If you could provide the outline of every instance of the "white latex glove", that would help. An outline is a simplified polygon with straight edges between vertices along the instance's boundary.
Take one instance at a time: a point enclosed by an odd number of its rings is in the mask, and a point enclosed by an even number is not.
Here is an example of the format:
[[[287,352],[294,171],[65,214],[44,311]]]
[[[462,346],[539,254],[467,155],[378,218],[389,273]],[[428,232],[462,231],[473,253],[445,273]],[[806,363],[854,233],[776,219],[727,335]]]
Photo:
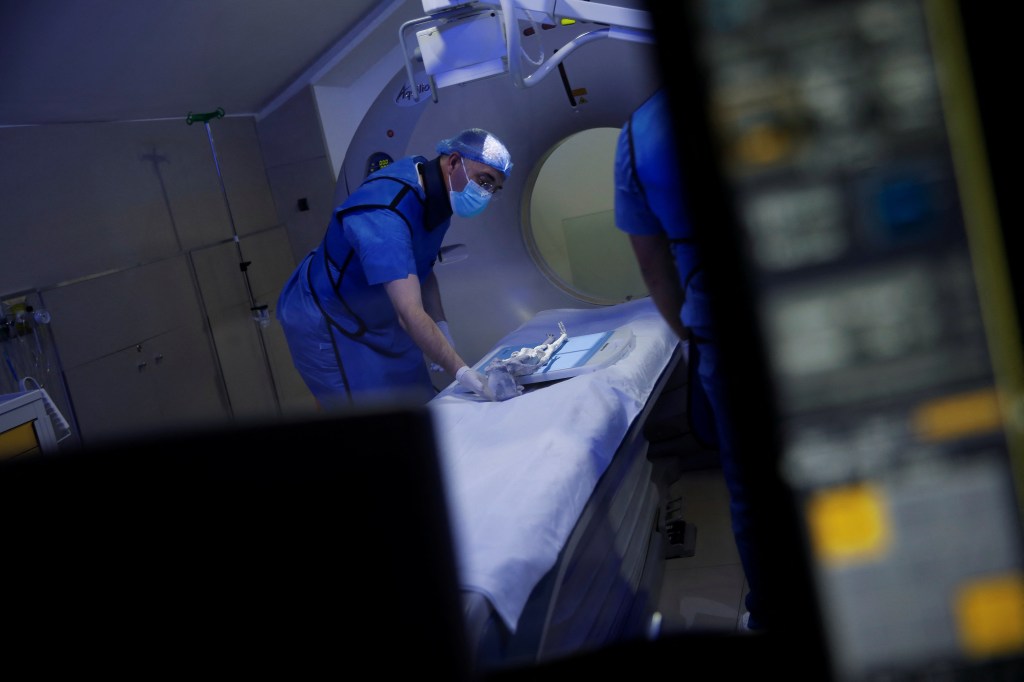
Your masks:
[[[447,321],[441,320],[436,323],[438,327],[442,332],[450,345],[451,345],[454,350],[454,342],[451,335]],[[442,372],[444,371],[443,367],[436,363],[432,362],[430,365],[430,370],[434,372]]]
[[[494,400],[503,401],[522,394],[524,390],[523,386],[519,385],[510,371],[507,366],[502,365],[497,367],[489,367],[484,375],[489,389],[494,396]]]
[[[491,401],[495,400],[494,392],[489,388],[485,375],[467,366],[463,366],[456,372],[456,381],[466,389]]]

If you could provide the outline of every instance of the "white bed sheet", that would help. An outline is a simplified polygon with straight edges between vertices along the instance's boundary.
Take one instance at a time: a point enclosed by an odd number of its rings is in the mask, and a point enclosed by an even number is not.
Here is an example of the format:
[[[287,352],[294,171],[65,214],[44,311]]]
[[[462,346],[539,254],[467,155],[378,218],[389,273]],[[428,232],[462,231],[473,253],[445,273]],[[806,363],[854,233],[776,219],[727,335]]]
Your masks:
[[[484,594],[512,633],[532,590],[555,562],[591,494],[633,422],[643,408],[679,342],[648,298],[596,309],[554,309],[541,312],[502,339],[494,349],[509,345],[536,346],[563,322],[570,337],[628,326],[636,336],[635,348],[609,367],[556,382],[530,385],[522,395],[504,402],[488,402],[470,395],[453,382],[428,403],[435,426],[449,503],[461,588]]]

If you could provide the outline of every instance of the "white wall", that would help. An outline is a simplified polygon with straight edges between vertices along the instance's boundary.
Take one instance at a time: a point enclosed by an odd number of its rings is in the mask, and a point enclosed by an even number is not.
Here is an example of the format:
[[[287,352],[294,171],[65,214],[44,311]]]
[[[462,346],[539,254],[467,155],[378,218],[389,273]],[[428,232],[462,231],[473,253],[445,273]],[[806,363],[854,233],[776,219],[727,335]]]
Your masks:
[[[292,264],[265,167],[253,117],[227,117],[210,123],[227,196],[223,193],[204,125],[185,125],[184,120],[11,127],[0,131],[0,226],[5,267],[0,269],[0,299],[29,291],[52,312],[50,326],[76,420],[84,444],[136,432],[278,414],[276,388],[295,385],[295,373],[276,329],[260,330],[251,318],[251,304],[240,262],[251,261],[247,273],[257,303],[271,304]],[[48,391],[59,396],[63,386],[47,386]]]
[[[350,86],[332,86],[326,85],[314,86],[313,90],[321,121],[327,151],[335,177],[339,175],[345,156],[353,137],[373,103],[398,70],[405,67],[402,54],[396,42],[396,46],[380,61],[367,70]]]

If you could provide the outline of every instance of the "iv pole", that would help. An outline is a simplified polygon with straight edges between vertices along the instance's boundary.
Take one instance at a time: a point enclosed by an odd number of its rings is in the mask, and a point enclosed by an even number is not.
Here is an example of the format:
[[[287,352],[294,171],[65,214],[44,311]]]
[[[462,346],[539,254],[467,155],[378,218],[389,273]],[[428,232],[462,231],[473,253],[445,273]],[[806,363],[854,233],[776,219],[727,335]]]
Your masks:
[[[262,331],[271,323],[267,304],[258,304],[253,293],[248,273],[248,268],[252,262],[244,260],[239,237],[235,224],[217,155],[209,121],[221,118],[226,114],[221,107],[212,112],[197,114],[190,112],[186,118],[186,124],[191,125],[195,122],[202,122],[205,127],[210,146],[215,168],[227,211],[239,260],[239,267],[244,279],[253,320],[257,323],[257,336],[278,415],[282,412],[275,381]]]

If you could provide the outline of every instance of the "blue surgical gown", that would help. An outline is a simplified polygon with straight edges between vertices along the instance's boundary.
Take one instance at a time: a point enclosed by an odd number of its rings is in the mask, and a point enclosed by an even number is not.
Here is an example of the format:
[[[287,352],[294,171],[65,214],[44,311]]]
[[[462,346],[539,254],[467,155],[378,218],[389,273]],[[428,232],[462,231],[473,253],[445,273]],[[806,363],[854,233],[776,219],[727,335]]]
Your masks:
[[[415,274],[422,280],[430,273],[451,218],[429,227],[426,221],[426,194],[420,185],[417,164],[426,164],[424,157],[405,157],[373,173],[335,212],[322,242],[297,266],[279,295],[276,315],[284,331],[295,367],[319,402],[327,408],[371,401],[426,401],[435,394],[421,351],[402,327],[383,285]]]

